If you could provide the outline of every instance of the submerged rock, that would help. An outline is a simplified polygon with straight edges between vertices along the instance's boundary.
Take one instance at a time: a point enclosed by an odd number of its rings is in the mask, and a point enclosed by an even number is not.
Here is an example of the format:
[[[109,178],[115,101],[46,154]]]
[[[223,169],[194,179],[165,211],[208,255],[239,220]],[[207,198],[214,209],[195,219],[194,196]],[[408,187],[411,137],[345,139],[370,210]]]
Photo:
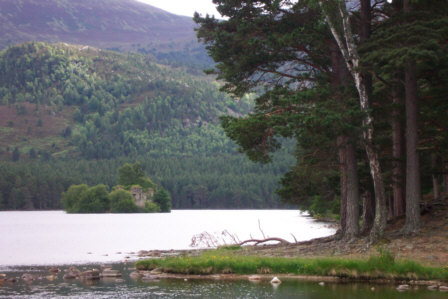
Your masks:
[[[71,267],[67,269],[64,271],[68,273],[64,274],[63,279],[68,280],[75,279],[79,277],[81,272],[80,270],[75,267]]]
[[[36,278],[34,275],[27,273],[26,273],[22,275],[21,278],[23,280],[27,282],[31,282],[37,279]]]
[[[163,273],[163,269],[161,268],[157,268],[153,269],[151,272],[150,270],[150,274],[155,275],[161,274]]]
[[[437,290],[438,286],[436,285],[431,285],[427,287],[427,289],[432,291]]]
[[[144,250],[140,250],[138,253],[139,258],[140,257],[147,256],[149,255],[149,251]]]
[[[249,281],[259,281],[261,280],[261,276],[257,275],[250,275],[248,278]]]
[[[144,276],[140,279],[144,282],[156,282],[160,280],[156,277],[150,275],[146,275]]]
[[[48,273],[55,274],[56,274],[60,272],[61,270],[55,267],[50,267],[48,271],[50,272]]]
[[[409,285],[405,284],[401,285],[399,285],[396,289],[399,291],[404,291],[409,290]]]
[[[130,273],[130,278],[135,279],[139,279],[143,277],[144,276],[140,273],[136,271]]]
[[[91,269],[93,270],[89,270],[79,273],[79,278],[82,280],[99,280],[100,278],[99,274],[99,270],[95,269]]]
[[[281,282],[281,280],[276,277],[274,277],[270,282],[270,283],[275,284],[280,284]]]
[[[63,279],[66,280],[76,279],[78,276],[78,274],[73,272],[69,272],[65,274],[64,273]]]
[[[102,278],[103,277],[121,277],[122,275],[118,270],[106,269],[101,273]]]
[[[439,291],[444,292],[448,292],[448,286],[440,286],[439,289]]]

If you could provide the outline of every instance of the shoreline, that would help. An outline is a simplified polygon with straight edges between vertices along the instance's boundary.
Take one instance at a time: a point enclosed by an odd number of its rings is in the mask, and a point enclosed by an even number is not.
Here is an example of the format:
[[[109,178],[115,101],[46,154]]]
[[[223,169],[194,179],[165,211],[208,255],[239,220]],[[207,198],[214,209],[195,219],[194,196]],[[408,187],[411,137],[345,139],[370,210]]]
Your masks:
[[[227,282],[246,281],[253,283],[271,284],[275,287],[282,283],[305,282],[316,284],[322,287],[329,285],[358,284],[365,285],[373,291],[381,285],[388,286],[399,291],[410,291],[421,290],[443,292],[448,292],[448,279],[405,279],[397,277],[384,278],[364,277],[355,277],[336,275],[325,275],[277,273],[277,272],[240,274],[234,273],[186,274],[171,272],[167,269],[158,268],[143,270],[137,264],[149,258],[159,261],[173,259],[190,259],[199,258],[203,255],[210,255],[222,249],[195,249],[193,250],[155,250],[138,252],[146,259],[123,262],[125,261],[104,264],[100,262],[78,265],[12,266],[12,272],[7,272],[0,271],[0,291],[2,286],[21,288],[34,284],[39,285],[61,285],[76,284],[91,287],[101,283],[112,284],[156,283],[162,280],[183,281],[181,282],[195,281],[214,282],[218,281]],[[280,281],[272,282],[275,277]]]
[[[448,281],[434,280],[414,280],[386,279],[382,278],[372,279],[360,279],[344,278],[336,276],[301,275],[285,274],[221,274],[199,275],[184,274],[164,273],[151,275],[149,271],[139,271],[144,275],[151,276],[151,279],[156,280],[166,279],[173,280],[192,280],[215,281],[242,281],[247,280],[255,283],[262,282],[266,283],[271,282],[274,277],[278,278],[282,282],[298,281],[305,282],[314,282],[322,285],[326,283],[337,284],[349,284],[353,283],[357,284],[382,285],[399,285],[420,286],[424,286],[431,290],[442,287],[440,292],[448,292]]]
[[[250,246],[227,249],[223,248],[199,251],[193,255],[181,254],[168,257],[158,257],[141,260],[136,262],[136,267],[143,275],[152,276],[159,279],[218,279],[227,280],[248,279],[252,276],[258,276],[260,280],[266,280],[274,277],[307,281],[325,281],[337,283],[352,283],[359,282],[386,284],[406,283],[412,285],[448,285],[448,267],[437,267],[425,266],[415,261],[409,260],[397,260],[387,252],[365,258],[346,258],[330,256],[324,257],[310,257],[298,258],[279,256],[253,256],[249,252],[258,246]]]
[[[116,271],[129,271],[130,277],[136,280],[143,278],[154,281],[165,279],[170,280],[193,280],[216,281],[236,281],[247,280],[253,282],[270,282],[272,278],[276,277],[283,281],[295,281],[318,282],[344,284],[345,283],[379,284],[408,284],[414,286],[430,286],[434,285],[441,286],[448,285],[448,280],[428,279],[414,279],[408,280],[397,278],[366,278],[343,277],[335,275],[304,275],[277,273],[262,274],[258,273],[246,274],[238,274],[232,273],[226,274],[222,273],[216,274],[188,274],[164,272],[159,268],[148,270],[140,270],[136,267],[135,262],[123,263],[125,262],[118,262],[114,263],[99,263],[52,265],[26,266],[0,266],[11,268],[10,270],[0,272],[0,285],[6,282],[8,277],[3,273],[23,273],[21,278],[15,277],[17,281],[11,281],[14,283],[23,280],[27,282],[34,280],[42,280],[46,278],[50,281],[54,281],[48,277],[52,275],[57,276],[74,270],[81,272],[86,271],[98,271],[99,277],[107,279],[107,276],[101,276],[102,272],[111,270]],[[35,279],[27,280],[22,277],[31,273],[40,273],[41,275],[36,274]],[[64,282],[84,280],[78,276],[66,279],[61,276]],[[132,273],[139,273],[140,277],[133,276]],[[121,277],[123,273],[119,272],[116,277]],[[122,270],[115,270],[119,268]]]

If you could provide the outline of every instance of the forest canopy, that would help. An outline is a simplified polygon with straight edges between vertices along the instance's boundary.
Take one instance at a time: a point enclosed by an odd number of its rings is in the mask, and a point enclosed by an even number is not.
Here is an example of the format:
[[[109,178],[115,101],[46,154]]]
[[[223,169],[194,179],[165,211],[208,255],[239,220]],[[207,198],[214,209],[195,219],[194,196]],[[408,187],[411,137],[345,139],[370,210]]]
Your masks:
[[[254,94],[248,94],[237,102],[219,91],[219,83],[209,76],[200,76],[159,64],[150,56],[130,53],[125,54],[83,46],[62,44],[50,44],[34,42],[10,47],[0,53],[0,158],[0,209],[61,209],[60,195],[72,185],[86,184],[90,186],[105,184],[110,191],[118,183],[118,169],[125,163],[140,160],[154,182],[170,192],[174,208],[279,208],[281,204],[274,192],[278,185],[277,181],[291,159],[287,151],[279,155],[278,164],[264,167],[256,165],[238,156],[236,145],[227,137],[220,126],[219,115],[243,115],[252,109]]]
[[[423,199],[422,194],[431,194],[436,201],[440,199],[442,181],[445,195],[448,189],[448,169],[444,144],[447,140],[447,127],[446,108],[448,57],[446,42],[448,38],[448,5],[446,1],[412,1],[408,0],[378,1],[309,0],[299,1],[234,1],[216,0],[217,9],[225,20],[196,14],[194,19],[199,26],[196,33],[216,63],[215,69],[209,70],[226,83],[220,89],[237,98],[249,92],[258,92],[254,111],[243,117],[227,116],[221,118],[226,133],[251,160],[269,163],[272,154],[281,147],[280,138],[292,138],[296,140],[296,162],[281,180],[282,187],[278,192],[285,201],[303,206],[333,207],[333,202],[341,201],[339,215],[341,223],[340,237],[349,239],[368,234],[375,243],[384,233],[387,219],[404,216],[406,220],[402,232],[409,235],[420,230],[420,206]],[[361,214],[363,227],[358,226]]]

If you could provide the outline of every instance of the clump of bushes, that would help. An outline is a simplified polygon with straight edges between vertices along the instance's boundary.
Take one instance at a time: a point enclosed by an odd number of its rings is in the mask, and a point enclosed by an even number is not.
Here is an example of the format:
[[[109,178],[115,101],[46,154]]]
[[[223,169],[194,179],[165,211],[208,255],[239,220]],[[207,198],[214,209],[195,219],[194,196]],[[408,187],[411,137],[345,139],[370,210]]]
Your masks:
[[[70,186],[68,190],[62,194],[62,203],[64,210],[70,213],[103,213],[107,212],[116,213],[130,213],[145,212],[149,213],[162,212],[171,212],[171,198],[169,193],[165,189],[160,188],[149,179],[144,176],[144,172],[139,162],[132,164],[127,163],[119,169],[119,181],[120,185],[113,188],[112,192],[108,193],[108,188],[102,184],[88,188],[86,184]],[[132,188],[140,188],[144,194],[149,197],[142,207],[138,207],[130,190]]]

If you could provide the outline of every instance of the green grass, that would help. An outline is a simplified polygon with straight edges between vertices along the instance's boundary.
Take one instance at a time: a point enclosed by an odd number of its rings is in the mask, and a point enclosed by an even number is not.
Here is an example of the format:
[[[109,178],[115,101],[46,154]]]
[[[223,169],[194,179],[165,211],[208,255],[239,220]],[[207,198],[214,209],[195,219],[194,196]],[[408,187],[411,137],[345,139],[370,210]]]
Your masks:
[[[382,253],[378,256],[373,256],[365,260],[342,259],[332,258],[292,258],[248,256],[242,256],[235,253],[237,249],[220,249],[206,252],[198,257],[173,257],[161,259],[151,259],[136,262],[136,267],[140,270],[150,270],[161,267],[166,273],[187,274],[219,274],[223,273],[246,274],[285,274],[331,276],[355,279],[372,279],[376,278],[393,279],[417,279],[424,280],[433,279],[448,280],[448,267],[427,267],[413,261],[395,261],[391,255]]]

